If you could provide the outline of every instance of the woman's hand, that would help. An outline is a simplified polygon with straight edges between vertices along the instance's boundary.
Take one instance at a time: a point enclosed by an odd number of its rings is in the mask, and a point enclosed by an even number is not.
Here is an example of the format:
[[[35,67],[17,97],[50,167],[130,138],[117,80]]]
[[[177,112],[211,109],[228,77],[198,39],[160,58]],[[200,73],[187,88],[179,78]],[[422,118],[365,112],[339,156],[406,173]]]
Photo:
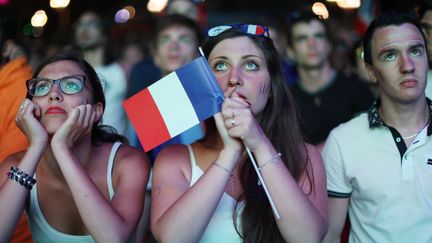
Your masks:
[[[46,148],[48,141],[48,136],[47,132],[40,122],[38,121],[41,116],[41,108],[30,100],[26,98],[21,104],[21,105],[16,116],[16,123],[19,128],[26,136],[28,140],[30,145],[41,145]]]
[[[258,147],[260,143],[264,142],[266,137],[258,123],[251,109],[250,104],[238,95],[235,91],[235,89],[229,88],[226,93],[231,92],[229,96],[225,100],[222,106],[222,114],[227,132],[230,137],[243,140],[246,146],[253,151]]]
[[[95,121],[98,116],[97,112],[91,104],[86,104],[75,107],[69,111],[68,117],[62,125],[55,133],[51,141],[51,147],[66,147],[70,149],[75,144],[84,138],[90,135],[93,125]]]

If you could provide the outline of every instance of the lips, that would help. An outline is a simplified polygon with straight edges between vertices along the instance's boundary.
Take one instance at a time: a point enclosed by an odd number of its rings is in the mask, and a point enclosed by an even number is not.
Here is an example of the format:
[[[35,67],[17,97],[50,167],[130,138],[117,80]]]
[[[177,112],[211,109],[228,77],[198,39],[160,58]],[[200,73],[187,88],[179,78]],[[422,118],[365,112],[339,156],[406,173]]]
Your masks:
[[[46,114],[67,114],[67,113],[63,108],[55,106],[48,108],[45,113]]]
[[[418,81],[414,79],[407,79],[403,81],[400,83],[400,87],[401,86],[404,88],[412,88],[417,86],[418,85]]]
[[[239,94],[237,95],[241,98],[250,105],[251,105],[246,96],[242,94],[237,93]]]

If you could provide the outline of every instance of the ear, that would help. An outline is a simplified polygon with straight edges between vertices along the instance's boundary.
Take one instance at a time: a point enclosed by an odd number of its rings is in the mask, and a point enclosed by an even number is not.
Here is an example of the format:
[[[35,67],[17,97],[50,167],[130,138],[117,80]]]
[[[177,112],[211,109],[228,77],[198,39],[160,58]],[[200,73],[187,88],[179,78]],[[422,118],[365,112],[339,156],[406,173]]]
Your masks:
[[[97,124],[102,118],[104,109],[103,106],[101,102],[97,102],[97,103],[93,105],[93,108],[96,113],[96,118],[95,120]]]
[[[374,67],[369,64],[365,62],[365,65],[371,81],[374,83],[377,83],[378,81],[377,75],[375,70]]]

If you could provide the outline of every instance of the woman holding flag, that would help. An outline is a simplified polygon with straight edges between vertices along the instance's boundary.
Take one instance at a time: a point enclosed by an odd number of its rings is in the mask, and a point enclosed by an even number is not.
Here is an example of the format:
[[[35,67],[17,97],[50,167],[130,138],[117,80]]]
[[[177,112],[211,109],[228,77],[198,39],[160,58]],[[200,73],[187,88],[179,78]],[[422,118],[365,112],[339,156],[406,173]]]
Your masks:
[[[304,143],[298,127],[294,102],[284,82],[280,66],[280,61],[269,35],[267,27],[254,25],[228,25],[211,28],[208,32],[208,38],[204,45],[204,52],[220,86],[225,93],[225,100],[222,106],[222,112],[215,115],[213,120],[206,122],[206,136],[201,140],[189,146],[173,145],[162,151],[156,160],[153,172],[153,195],[151,213],[151,225],[153,233],[159,242],[320,242],[327,232],[328,222],[325,169],[318,151],[312,146]],[[258,169],[254,171],[254,162]]]
[[[121,143],[125,139],[99,125],[105,106],[105,99],[100,81],[93,68],[80,56],[70,53],[54,55],[38,67],[31,79],[27,81],[28,93],[16,116],[17,123],[30,142],[27,150],[10,155],[0,166],[0,207],[2,211],[0,218],[0,243],[8,241],[24,209],[26,212],[34,242],[126,242],[132,239],[143,208],[145,189],[149,172],[149,161],[145,154]]]

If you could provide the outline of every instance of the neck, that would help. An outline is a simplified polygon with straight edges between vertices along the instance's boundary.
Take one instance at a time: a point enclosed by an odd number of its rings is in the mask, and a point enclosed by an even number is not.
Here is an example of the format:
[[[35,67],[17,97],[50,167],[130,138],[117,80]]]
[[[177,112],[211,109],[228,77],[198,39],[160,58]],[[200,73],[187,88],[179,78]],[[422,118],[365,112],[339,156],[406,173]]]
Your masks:
[[[420,131],[428,123],[430,114],[428,105],[423,95],[422,98],[410,103],[396,103],[387,99],[382,99],[381,104],[379,110],[381,116],[384,122],[388,125],[395,128],[403,137],[408,137]]]
[[[336,73],[334,69],[330,65],[327,61],[322,66],[315,68],[304,68],[300,67],[298,68],[299,76],[299,83],[303,89],[310,93],[314,93],[318,91],[324,87],[332,81]]]
[[[60,178],[64,178],[60,168],[59,163],[63,163],[60,161],[58,161],[54,155],[51,145],[49,145],[45,151],[42,159],[43,163],[39,167],[43,169],[44,173],[48,173]],[[92,146],[91,141],[89,136],[81,142],[77,144],[71,148],[72,153],[83,167],[85,167],[89,164]],[[49,143],[50,144],[51,140]]]
[[[90,49],[83,51],[84,59],[94,68],[96,68],[100,66],[104,66],[104,61],[105,55],[103,46],[99,46],[92,49]]]

